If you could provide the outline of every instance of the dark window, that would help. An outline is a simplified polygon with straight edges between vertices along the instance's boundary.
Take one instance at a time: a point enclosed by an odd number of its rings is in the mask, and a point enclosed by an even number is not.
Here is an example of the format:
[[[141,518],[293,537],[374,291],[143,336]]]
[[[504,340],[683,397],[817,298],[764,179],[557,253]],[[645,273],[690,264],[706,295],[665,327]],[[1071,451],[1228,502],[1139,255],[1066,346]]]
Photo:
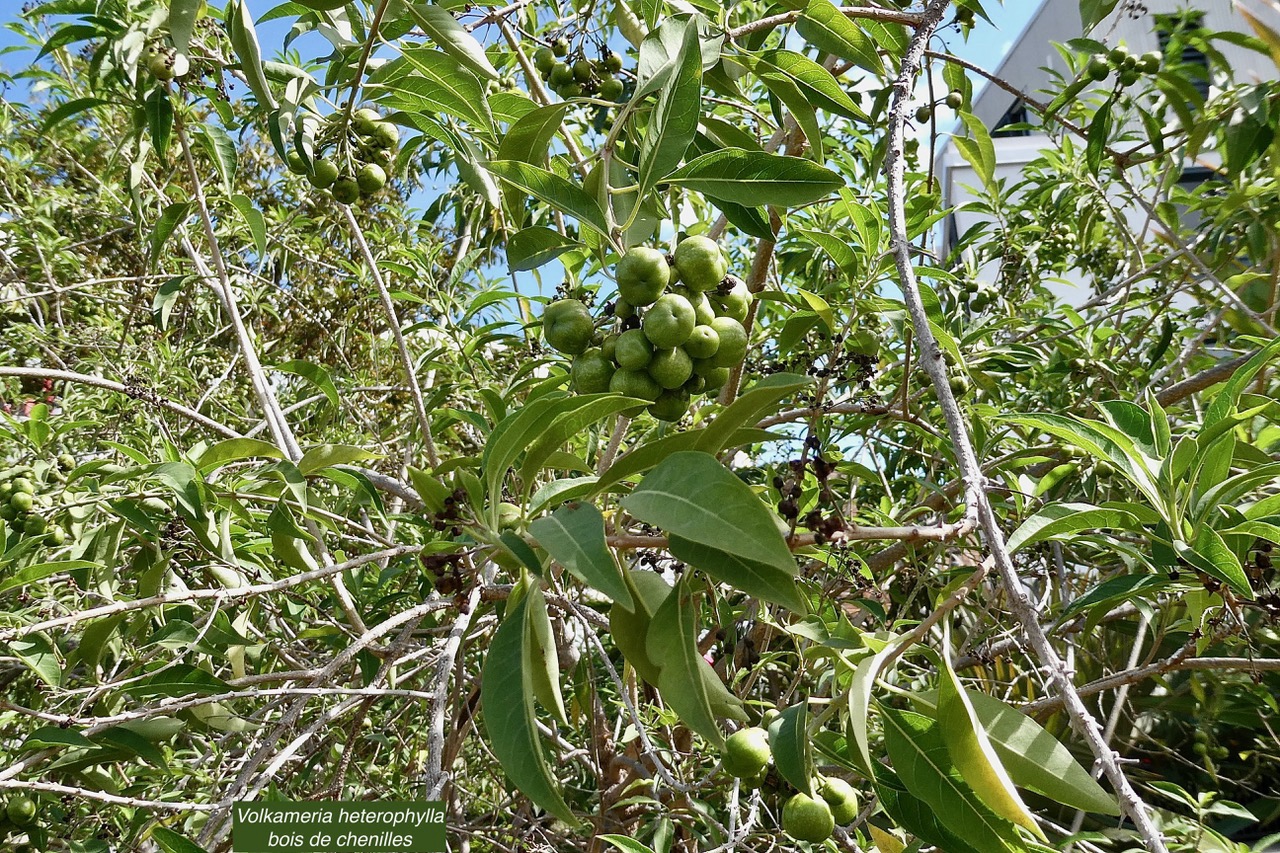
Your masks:
[[[1186,69],[1192,85],[1203,98],[1207,98],[1210,84],[1209,64],[1206,55],[1197,47],[1190,43],[1188,37],[1203,28],[1203,13],[1189,10],[1179,13],[1156,16],[1156,29],[1160,49],[1166,56],[1165,62],[1171,64],[1181,63]]]
[[[1009,127],[1013,125],[1024,125],[1027,121],[1027,113],[1026,104],[1020,100],[1016,100],[998,121],[991,135],[995,137],[1004,137],[1027,136],[1030,132],[1026,127]]]

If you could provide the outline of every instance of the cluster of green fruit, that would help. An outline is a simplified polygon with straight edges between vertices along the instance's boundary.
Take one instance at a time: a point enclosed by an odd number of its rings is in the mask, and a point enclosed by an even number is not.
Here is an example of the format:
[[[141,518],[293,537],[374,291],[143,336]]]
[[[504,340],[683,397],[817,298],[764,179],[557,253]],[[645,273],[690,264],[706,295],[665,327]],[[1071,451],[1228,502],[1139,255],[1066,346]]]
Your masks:
[[[0,840],[5,839],[11,832],[24,833],[34,826],[38,812],[38,804],[30,797],[22,793],[9,797],[4,809],[0,811]]]
[[[580,51],[570,58],[568,40],[558,37],[550,45],[538,48],[533,57],[534,65],[545,83],[563,99],[594,95],[615,103],[624,93],[624,83],[617,75],[622,69],[623,59],[617,52],[610,52],[595,60],[590,60]]]
[[[353,205],[360,197],[376,194],[385,186],[393,159],[393,152],[399,141],[399,131],[395,124],[384,120],[376,110],[363,108],[355,111],[344,129],[342,112],[331,114],[327,121],[328,126],[318,139],[319,151],[337,141],[335,157],[345,160],[348,168],[344,171],[334,159],[321,155],[308,162],[298,150],[290,151],[287,160],[290,171],[307,176],[310,183],[317,189],[328,189],[336,202]]]
[[[156,44],[151,44],[145,50],[142,58],[150,75],[157,80],[164,82],[185,77],[190,72],[190,63],[187,57],[173,49]]]
[[[1133,86],[1143,74],[1151,75],[1159,71],[1163,58],[1160,51],[1145,52],[1141,57],[1131,54],[1123,47],[1117,47],[1106,53],[1100,53],[1092,55],[1086,67],[1086,74],[1093,80],[1099,82],[1106,80],[1113,70],[1117,72],[1119,83],[1124,87]]]
[[[786,834],[796,840],[817,844],[829,838],[837,825],[847,825],[858,816],[858,802],[856,790],[845,780],[834,777],[819,777],[813,786],[817,797],[801,792],[794,793],[783,805],[781,827]],[[721,761],[725,771],[738,778],[748,787],[759,787],[765,781],[772,758],[768,731],[760,726],[739,730],[726,739]]]
[[[964,92],[958,90],[951,90],[943,100],[946,106],[954,111],[958,111],[964,106],[965,102]],[[918,108],[915,115],[917,122],[922,123],[928,122],[931,118],[933,114],[934,106],[930,104],[925,104]]]
[[[1222,760],[1230,757],[1230,750],[1225,746],[1211,744],[1211,738],[1209,733],[1203,729],[1197,729],[1194,733],[1193,753],[1197,756],[1205,759]]]
[[[47,535],[53,544],[60,545],[66,541],[66,532],[59,526],[49,524],[44,512],[54,505],[50,490],[37,491],[37,485],[52,485],[39,483],[39,476],[31,466],[16,466],[0,471],[0,519],[6,522],[17,535],[38,536]],[[57,458],[57,468],[50,467],[46,469],[48,476],[53,479],[62,478],[62,472],[75,468],[76,460],[69,454],[63,454]]]
[[[686,414],[693,395],[716,392],[728,381],[731,369],[742,362],[749,342],[744,325],[753,297],[743,280],[727,274],[727,264],[716,242],[700,235],[682,239],[670,258],[655,248],[633,247],[624,254],[614,271],[619,295],[612,309],[619,326],[607,335],[597,331],[588,306],[578,299],[560,299],[547,306],[542,317],[545,342],[561,353],[574,356],[570,371],[576,391],[583,394],[611,392],[651,401],[647,411],[660,420],[676,422]]]

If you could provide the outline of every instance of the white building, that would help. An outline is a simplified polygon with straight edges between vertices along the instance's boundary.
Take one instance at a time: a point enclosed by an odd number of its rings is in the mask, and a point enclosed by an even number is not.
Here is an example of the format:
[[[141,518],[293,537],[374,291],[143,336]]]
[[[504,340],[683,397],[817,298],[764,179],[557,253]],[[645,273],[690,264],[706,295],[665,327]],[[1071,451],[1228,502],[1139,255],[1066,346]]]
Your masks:
[[[1165,50],[1168,27],[1176,25],[1175,15],[1200,14],[1203,27],[1211,31],[1232,31],[1256,35],[1231,0],[1122,0],[1115,11],[1086,36],[1111,47],[1123,46],[1133,55]],[[1041,91],[1071,74],[1055,43],[1064,43],[1081,33],[1080,0],[1045,0],[996,68],[987,70],[1043,103],[1054,96]],[[1052,144],[1046,135],[1033,129],[1017,129],[1015,125],[1038,120],[1034,112],[1027,110],[1020,99],[990,82],[975,94],[970,110],[992,132],[996,158],[996,178],[1015,184],[1025,166]],[[938,154],[938,171],[945,205],[956,206],[976,198],[981,179],[953,146],[947,143]],[[1229,63],[1235,80],[1243,82],[1276,78],[1277,67],[1266,55],[1217,39],[1213,43]],[[942,242],[943,250],[983,217],[980,213],[963,211],[950,217],[943,227]],[[1259,19],[1280,31],[1280,12],[1266,2],[1242,3]],[[1087,289],[1069,281],[1052,285],[1067,300],[1078,305],[1091,295]],[[1195,185],[1206,178],[1211,171],[1203,161],[1186,165],[1180,183]],[[1205,55],[1189,48],[1180,59],[1189,65],[1205,65]],[[1204,94],[1214,83],[1206,77],[1192,82]],[[990,282],[994,269],[983,269],[978,277]],[[1109,87],[1115,82],[1114,73],[1103,85]],[[1141,224],[1140,210],[1132,215]]]

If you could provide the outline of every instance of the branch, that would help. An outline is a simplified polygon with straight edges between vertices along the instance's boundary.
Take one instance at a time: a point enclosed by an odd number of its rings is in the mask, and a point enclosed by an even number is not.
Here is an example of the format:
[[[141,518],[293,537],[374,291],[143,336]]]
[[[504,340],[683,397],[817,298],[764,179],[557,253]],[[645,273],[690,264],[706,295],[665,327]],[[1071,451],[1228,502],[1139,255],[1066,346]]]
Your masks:
[[[1167,853],[1167,849],[1141,798],[1126,777],[1114,753],[1104,739],[1097,723],[1077,693],[1064,664],[1041,627],[1035,605],[1028,599],[1006,546],[1003,532],[984,489],[985,479],[965,423],[949,385],[945,362],[929,323],[912,260],[906,209],[905,127],[908,105],[928,42],[949,5],[949,0],[930,0],[909,45],[894,85],[889,117],[886,163],[890,240],[902,290],[917,338],[920,362],[933,383],[955,451],[968,504],[975,506],[989,551],[1009,595],[1011,606],[1041,664],[1046,668],[1075,730],[1085,739],[1115,789],[1123,809],[1134,822],[1148,849],[1155,853]]]
[[[849,18],[875,20],[890,23],[897,23],[913,27],[920,27],[924,22],[925,16],[921,14],[871,7],[840,7],[839,11]],[[802,16],[800,11],[792,11],[756,20],[726,31],[726,37],[732,41],[761,30],[770,30],[797,20]]]

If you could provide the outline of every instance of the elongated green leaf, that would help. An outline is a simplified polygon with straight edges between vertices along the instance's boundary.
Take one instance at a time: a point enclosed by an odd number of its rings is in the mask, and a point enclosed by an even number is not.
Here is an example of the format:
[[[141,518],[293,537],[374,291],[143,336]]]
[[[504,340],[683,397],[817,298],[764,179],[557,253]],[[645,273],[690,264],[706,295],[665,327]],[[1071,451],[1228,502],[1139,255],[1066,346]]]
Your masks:
[[[64,121],[78,114],[94,107],[113,103],[109,100],[97,97],[85,97],[68,101],[60,105],[46,116],[41,127],[41,132],[45,133]]]
[[[998,817],[979,801],[953,764],[937,722],[920,715],[887,707],[882,709],[886,746],[895,770],[908,792],[927,803],[938,815],[945,815],[948,828],[978,850],[1006,853],[1025,850],[1013,825]]]
[[[149,239],[149,252],[150,264],[154,263],[164,245],[175,229],[186,217],[190,209],[190,204],[183,202],[174,202],[165,207],[152,229]]]
[[[204,849],[179,834],[174,830],[161,826],[157,826],[152,829],[150,836],[164,853],[205,853]]]
[[[128,693],[137,696],[157,696],[176,697],[196,695],[203,695],[207,696],[232,692],[232,688],[226,682],[203,670],[187,664],[170,665],[156,674],[129,685],[125,688]]]
[[[174,117],[173,108],[167,90],[161,87],[156,87],[148,96],[145,102],[145,112],[152,143],[161,158],[167,159],[170,140]]]
[[[883,73],[884,66],[871,39],[861,30],[855,22],[845,17],[830,0],[810,0],[796,25],[797,32],[807,41],[822,50],[848,60],[877,75]]]
[[[771,94],[784,104],[809,143],[808,148],[816,162],[821,163],[825,160],[824,154],[823,131],[818,121],[816,112],[805,93],[791,77],[776,71],[758,69],[758,75]]]
[[[234,0],[228,5],[225,16],[228,26],[229,38],[233,49],[240,63],[247,84],[261,105],[269,109],[275,109],[277,104],[271,92],[263,68],[261,51],[248,5],[244,0]]]
[[[88,560],[68,560],[33,564],[22,568],[0,582],[0,593],[13,589],[18,588],[50,576],[72,571],[95,568],[98,564]]]
[[[508,267],[512,272],[536,269],[553,260],[566,252],[583,248],[584,244],[566,237],[553,229],[541,226],[533,226],[521,230],[512,235],[507,243],[506,252]]]
[[[1123,510],[1112,508],[1104,508],[1082,503],[1050,504],[1023,522],[1009,538],[1008,547],[1012,553],[1039,542],[1066,536],[1082,530],[1103,528],[1132,529],[1140,525],[1133,515]]]
[[[1091,30],[1112,12],[1118,4],[1119,0],[1080,0],[1079,6],[1083,32],[1087,34]]]
[[[289,507],[282,498],[276,505],[268,517],[267,524],[272,543],[272,552],[275,559],[291,568],[301,572],[313,571],[320,568],[306,544],[313,539],[309,534],[299,528]]]
[[[593,229],[607,238],[609,234],[605,214],[596,199],[581,187],[556,174],[523,162],[494,160],[488,164],[489,169],[500,179],[523,191],[554,208],[577,219],[580,223]]]
[[[231,202],[244,219],[254,241],[255,252],[260,258],[265,256],[267,248],[267,236],[265,218],[248,197],[241,194],[236,194],[231,197]]]
[[[798,613],[807,612],[806,602],[792,575],[776,567],[688,540],[676,535],[670,535],[669,549],[675,558],[701,569],[715,579],[744,592],[770,602],[784,606]]]
[[[322,366],[303,360],[290,360],[273,366],[274,370],[299,376],[307,380],[323,393],[331,405],[337,406],[340,400],[337,388],[327,370]]]
[[[850,757],[867,776],[874,776],[876,764],[871,759],[869,747],[869,714],[874,686],[884,663],[907,638],[903,636],[893,638],[879,651],[861,661],[857,666],[851,679],[848,697],[849,713],[848,728],[857,749]]]
[[[567,103],[558,103],[536,109],[525,114],[512,125],[500,142],[495,159],[518,161],[537,166],[545,164],[550,142],[560,127],[571,105]]]
[[[346,465],[371,459],[379,458],[379,454],[368,451],[358,447],[336,444],[322,444],[310,447],[304,453],[297,466],[299,470],[304,476],[308,476],[324,468],[336,465]]]
[[[1238,594],[1251,600],[1254,595],[1251,584],[1238,559],[1216,531],[1205,524],[1198,529],[1194,546],[1189,546],[1181,542],[1175,542],[1174,547],[1177,554],[1196,568],[1226,583]]]
[[[40,749],[90,748],[95,745],[86,737],[77,730],[72,728],[64,729],[57,726],[46,726],[37,729],[27,736],[17,751],[22,752]]]
[[[1205,414],[1203,427],[1208,428],[1227,417],[1234,409],[1243,390],[1248,387],[1259,370],[1280,354],[1280,336],[1258,351],[1245,365],[1235,371],[1219,392],[1215,394]]]
[[[961,111],[959,115],[969,133],[969,138],[953,137],[958,148],[974,168],[986,187],[993,188],[996,159],[994,145],[989,132],[981,120],[968,111]],[[960,142],[969,143],[961,148]]]
[[[283,453],[275,444],[251,438],[234,438],[224,440],[209,447],[196,462],[196,467],[202,471],[209,471],[231,462],[256,457],[279,459],[283,458]]]
[[[402,59],[418,74],[388,74],[382,84],[391,94],[387,102],[408,112],[447,113],[470,123],[481,130],[490,131],[493,123],[484,94],[484,86],[476,76],[453,57],[443,52],[420,48],[412,48],[403,50]]]
[[[196,137],[216,167],[225,192],[231,194],[238,167],[238,158],[235,144],[224,129],[216,124],[204,123],[195,126]]]
[[[529,586],[527,597],[528,606],[526,616],[528,634],[526,640],[529,644],[532,681],[535,695],[544,708],[563,725],[569,724],[564,704],[560,683],[559,657],[549,616],[541,588],[536,581]]]
[[[615,835],[600,835],[600,839],[612,845],[624,853],[655,853],[651,848],[627,836]]]
[[[10,642],[8,646],[9,651],[50,687],[58,687],[61,677],[61,666],[54,644],[43,634],[30,634],[21,639]]]
[[[480,77],[492,80],[498,79],[499,74],[488,59],[481,44],[467,30],[463,28],[449,11],[433,4],[420,2],[408,5],[410,14],[437,46],[452,56]]]
[[[1104,605],[1108,608],[1136,597],[1150,597],[1171,584],[1164,576],[1150,575],[1125,575],[1107,580],[1072,601],[1063,611],[1064,618],[1086,610]]]
[[[92,739],[95,743],[117,747],[135,755],[151,765],[168,770],[168,763],[162,751],[144,737],[122,726],[113,726],[94,735]]]
[[[533,702],[534,693],[530,659],[532,650],[528,639],[527,618],[527,595],[509,612],[494,634],[483,664],[481,698],[485,728],[493,753],[516,789],[546,811],[575,827],[578,822],[558,791],[546,763],[535,722]]]
[[[796,789],[810,796],[814,796],[812,785],[813,770],[812,741],[807,731],[808,719],[806,702],[802,700],[784,710],[769,728],[769,741],[776,767],[780,775]]]
[[[952,760],[964,780],[980,799],[997,814],[1009,821],[1024,827],[1043,840],[1044,836],[1018,793],[995,751],[951,665],[949,651],[944,647],[939,674],[939,685],[937,715],[938,726]]]
[[[927,803],[907,791],[901,780],[890,769],[878,764],[875,769],[876,789],[877,795],[887,814],[900,826],[922,841],[933,845],[946,853],[988,853],[972,846],[948,829],[946,818]],[[877,843],[880,853],[889,853],[881,845],[877,838]]]
[[[571,398],[564,392],[554,391],[527,402],[523,407],[510,414],[495,426],[488,438],[481,456],[481,470],[490,494],[498,494],[500,485],[505,478],[508,470],[527,446],[535,440],[552,420],[568,408],[578,404],[581,398]]]
[[[686,164],[667,178],[667,182],[685,187],[718,200],[749,206],[764,204],[785,207],[804,205],[820,199],[844,186],[844,180],[837,174],[807,159],[732,148],[705,154]]]
[[[622,503],[623,507],[637,518],[663,528],[669,533],[707,547],[752,560],[791,575],[796,573],[795,563],[774,515],[744,482],[726,469],[711,454],[690,451],[673,454],[658,465]]]
[[[757,71],[765,64],[791,77],[815,107],[838,114],[850,119],[867,121],[867,117],[826,68],[801,53],[782,49],[764,51],[758,58]]]
[[[580,580],[601,591],[613,601],[621,604],[628,610],[635,611],[635,605],[620,568],[606,544],[604,520],[598,509],[590,503],[567,503],[550,515],[536,520],[530,524],[530,532],[554,559]]]
[[[1108,461],[1118,469],[1120,473],[1136,485],[1155,507],[1163,506],[1165,496],[1161,493],[1136,446],[1120,432],[1103,423],[1048,414],[1012,417],[1009,421],[1048,433],[1071,443],[1098,459]]]
[[[647,638],[653,616],[671,594],[671,588],[657,572],[623,569],[624,575],[634,606],[627,608],[616,602],[610,607],[609,622],[609,633],[627,661],[641,678],[654,687],[658,686],[660,668],[650,659],[647,648]]]
[[[207,0],[170,0],[167,23],[172,41],[176,50],[183,55],[187,54],[192,34],[197,21],[204,13]]]
[[[667,598],[653,615],[646,638],[646,654],[658,668],[658,689],[664,700],[689,728],[717,747],[722,746],[724,738],[715,719],[708,683],[700,669],[707,664],[697,649],[696,601],[687,581],[683,581],[670,591]]]
[[[656,104],[640,149],[638,177],[639,197],[644,198],[659,179],[669,174],[678,166],[696,133],[701,110],[702,62],[696,16],[683,21],[683,34],[673,70],[667,77],[658,95]]]
[[[533,485],[536,475],[551,455],[562,447],[567,440],[579,434],[593,424],[609,416],[644,403],[643,400],[610,394],[578,395],[574,406],[558,416],[542,430],[526,451],[519,473],[527,496]]]
[[[736,444],[734,437],[741,428],[755,423],[778,402],[812,384],[812,380],[802,374],[778,373],[762,379],[743,391],[737,399],[720,413],[703,432],[695,448],[710,453],[717,453]]]

